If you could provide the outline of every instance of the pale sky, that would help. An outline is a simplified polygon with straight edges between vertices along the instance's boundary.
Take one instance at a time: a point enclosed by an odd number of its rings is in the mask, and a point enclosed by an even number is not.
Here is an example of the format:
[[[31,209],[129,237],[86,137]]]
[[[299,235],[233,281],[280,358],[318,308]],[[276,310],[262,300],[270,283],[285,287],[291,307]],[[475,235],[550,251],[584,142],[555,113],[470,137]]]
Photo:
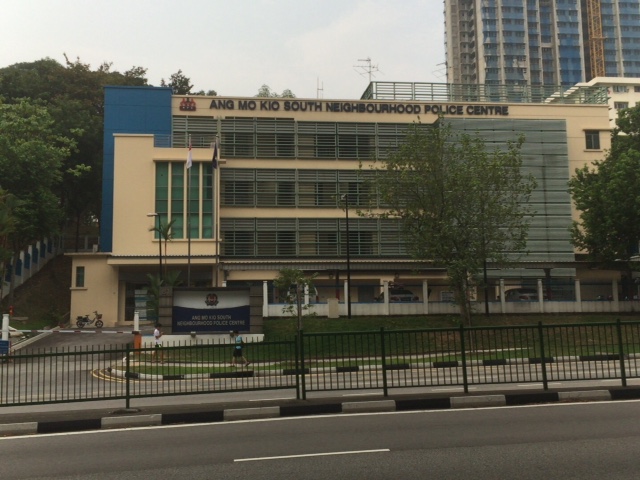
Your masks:
[[[49,57],[63,64],[65,52],[72,61],[78,57],[94,69],[104,62],[113,63],[112,69],[123,72],[134,66],[146,67],[149,84],[156,85],[180,69],[190,79],[196,91],[213,89],[224,96],[254,96],[262,84],[266,84],[279,93],[288,88],[299,98],[358,99],[369,84],[366,59],[370,58],[376,81],[445,82],[445,64],[443,0],[108,0],[0,0],[3,21],[0,30],[0,67]]]

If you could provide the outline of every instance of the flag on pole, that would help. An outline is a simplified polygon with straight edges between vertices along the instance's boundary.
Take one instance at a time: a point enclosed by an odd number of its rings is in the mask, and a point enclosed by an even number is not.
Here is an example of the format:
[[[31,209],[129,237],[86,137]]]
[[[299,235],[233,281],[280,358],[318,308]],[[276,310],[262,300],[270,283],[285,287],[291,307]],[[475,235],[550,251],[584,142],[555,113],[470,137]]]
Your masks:
[[[216,137],[213,143],[213,159],[212,157],[213,168],[216,169],[218,168],[219,150],[219,142],[218,137]]]
[[[186,168],[189,169],[191,168],[193,163],[192,154],[192,149],[191,140],[189,137],[189,144],[187,160],[186,164]]]

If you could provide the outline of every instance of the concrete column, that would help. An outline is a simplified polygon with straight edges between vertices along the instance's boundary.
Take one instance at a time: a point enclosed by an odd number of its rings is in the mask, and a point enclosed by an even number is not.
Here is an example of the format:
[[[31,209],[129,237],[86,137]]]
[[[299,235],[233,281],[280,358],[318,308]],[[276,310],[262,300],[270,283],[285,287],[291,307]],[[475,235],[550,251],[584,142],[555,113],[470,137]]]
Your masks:
[[[308,305],[310,304],[309,297],[309,286],[307,285],[305,285],[304,290],[304,305]]]
[[[269,310],[268,305],[269,307],[268,296],[268,283],[267,281],[263,281],[263,312],[262,314],[264,318],[268,318],[269,316]]]
[[[618,293],[618,283],[617,279],[613,279],[612,281],[612,285],[613,307],[613,312],[620,312],[619,298]]]
[[[389,281],[385,280],[383,282],[383,294],[384,292],[383,299],[384,297],[383,315],[389,316],[390,314],[389,301]]]
[[[347,316],[348,312],[348,303],[347,303],[350,299],[350,295],[348,282],[345,278],[343,286],[343,293],[344,299],[342,311],[342,315]]]
[[[576,312],[581,313],[582,311],[581,289],[580,280],[576,278],[575,283],[575,298]]]
[[[429,314],[429,304],[428,281],[424,279],[423,284],[423,313],[427,315]]]
[[[540,313],[544,313],[544,297],[542,280],[541,279],[537,279],[537,286],[539,309]]]

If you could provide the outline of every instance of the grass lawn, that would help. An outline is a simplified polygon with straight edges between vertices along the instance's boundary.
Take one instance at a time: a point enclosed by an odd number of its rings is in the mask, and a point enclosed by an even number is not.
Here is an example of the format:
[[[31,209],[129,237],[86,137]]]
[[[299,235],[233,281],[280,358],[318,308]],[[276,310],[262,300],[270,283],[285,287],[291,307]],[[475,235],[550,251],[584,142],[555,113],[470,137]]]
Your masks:
[[[431,316],[377,317],[359,317],[331,319],[315,317],[307,317],[302,320],[304,333],[325,332],[353,332],[378,331],[383,327],[387,330],[395,330],[437,328],[459,328],[460,317],[456,315],[429,315]],[[633,321],[640,320],[640,314],[581,314],[545,315],[529,314],[527,315],[475,315],[472,319],[472,326],[476,327],[499,326],[533,326],[541,322],[545,325],[562,324],[597,323],[604,323],[615,322],[618,318],[624,321]],[[296,334],[297,330],[297,318],[267,318],[264,322],[264,333],[266,339],[276,338]]]
[[[305,334],[305,366],[309,368],[321,368],[382,365],[382,353],[380,328],[385,327],[385,360],[388,365],[462,361],[462,352],[457,317],[402,317],[331,319],[309,317],[302,320]],[[477,329],[465,329],[465,360],[494,360],[520,358],[539,358],[541,354],[541,342],[538,321],[544,325],[544,357],[591,355],[617,355],[619,351],[616,329],[610,325],[618,319],[629,323],[623,327],[624,354],[640,352],[640,324],[636,315],[528,315],[514,316],[475,317],[472,323]],[[167,375],[199,373],[221,373],[233,371],[229,366],[230,354],[229,345],[167,348],[164,352],[168,364],[158,365],[140,364],[133,367],[134,371]],[[297,318],[265,319],[265,341],[246,345],[246,355],[253,363],[250,369],[255,370],[295,369],[295,348],[292,343],[296,336]],[[573,325],[577,328],[555,328]]]

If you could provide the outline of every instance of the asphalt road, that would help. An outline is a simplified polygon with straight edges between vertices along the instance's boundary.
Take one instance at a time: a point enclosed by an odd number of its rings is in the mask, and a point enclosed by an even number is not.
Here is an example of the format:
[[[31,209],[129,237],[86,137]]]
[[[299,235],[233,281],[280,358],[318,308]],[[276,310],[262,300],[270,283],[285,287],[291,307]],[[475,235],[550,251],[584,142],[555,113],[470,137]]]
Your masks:
[[[108,431],[40,436],[0,438],[0,476],[3,480],[32,478],[45,479],[240,479],[382,479],[409,478],[494,480],[499,479],[637,479],[640,462],[637,453],[640,447],[640,401],[612,403],[580,404],[560,404],[532,407],[328,416]]]

